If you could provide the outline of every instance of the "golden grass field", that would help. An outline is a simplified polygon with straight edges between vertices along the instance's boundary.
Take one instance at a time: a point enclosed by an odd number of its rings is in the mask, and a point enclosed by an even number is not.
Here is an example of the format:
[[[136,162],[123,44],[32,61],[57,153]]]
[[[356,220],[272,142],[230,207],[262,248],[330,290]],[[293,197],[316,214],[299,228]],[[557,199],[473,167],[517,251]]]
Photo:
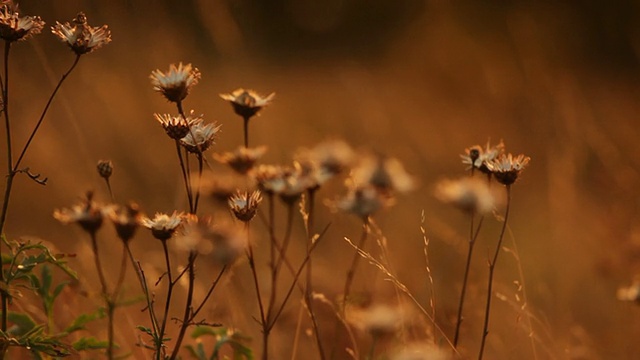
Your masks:
[[[465,175],[459,156],[470,146],[503,139],[509,152],[531,156],[531,162],[513,188],[513,202],[505,246],[520,256],[504,251],[498,264],[486,359],[636,359],[640,354],[640,307],[616,299],[617,288],[630,285],[640,270],[640,168],[639,5],[635,2],[495,3],[404,0],[176,1],[123,0],[101,1],[21,1],[24,13],[41,16],[48,24],[41,35],[12,47],[11,71],[13,132],[22,144],[63,71],[72,63],[74,55],[46,29],[57,21],[69,21],[82,9],[92,25],[109,24],[114,42],[83,58],[58,95],[24,163],[50,180],[46,187],[18,178],[5,231],[11,237],[41,238],[61,252],[78,254],[69,264],[82,274],[79,284],[65,292],[59,311],[61,325],[79,312],[100,306],[88,239],[78,228],[61,226],[51,215],[53,210],[73,203],[90,188],[105,202],[109,196],[94,166],[99,159],[111,159],[115,165],[112,183],[118,201],[136,200],[146,214],[185,209],[184,191],[173,146],[153,117],[153,113],[173,112],[175,108],[150,88],[149,73],[181,61],[199,67],[203,77],[184,103],[186,107],[222,124],[222,134],[211,152],[230,151],[242,143],[242,122],[218,95],[244,86],[265,94],[276,92],[275,102],[251,122],[252,143],[269,146],[263,163],[288,163],[296,149],[330,138],[343,138],[356,149],[367,148],[399,158],[419,183],[416,190],[373,218],[388,241],[389,261],[396,275],[427,309],[434,291],[436,322],[450,337],[453,331],[465,257],[468,218],[433,198],[436,181]],[[333,214],[322,204],[316,224],[332,223],[313,257],[316,290],[332,302],[339,295],[353,250],[342,238],[357,239],[362,226],[356,217]],[[252,318],[257,312],[246,261],[242,261],[226,276],[206,316],[251,335],[254,352],[259,354],[260,330]],[[475,358],[480,339],[487,278],[486,262],[494,246],[501,223],[488,218],[476,248],[460,344],[461,358]],[[138,303],[118,310],[116,341],[135,359],[151,358],[151,352],[135,347],[136,325],[149,321]],[[272,359],[289,359],[300,306],[299,296],[295,294],[272,335]],[[370,292],[373,302],[397,302],[395,287],[368,263],[361,262],[353,290]],[[161,268],[161,246],[142,228],[132,244],[133,252],[148,269]],[[110,228],[101,237],[107,265],[116,271],[121,249]],[[296,359],[316,359],[314,340],[304,333],[309,324],[304,320]],[[332,311],[322,309],[325,343],[345,341],[333,332]],[[345,192],[338,180],[319,192],[319,199],[334,199]],[[433,286],[429,285],[425,262],[421,218],[423,209]],[[302,222],[298,218],[292,249],[298,256],[304,251]],[[203,260],[198,266],[198,279],[210,279],[217,272]],[[134,297],[139,291],[133,273],[129,271],[124,294]],[[261,223],[254,226],[258,252],[267,239]],[[392,338],[378,346],[380,360],[397,345]],[[220,206],[205,202],[201,212],[220,212]],[[105,337],[99,321],[89,329],[97,336]],[[426,322],[412,325],[416,332],[431,328]],[[195,293],[202,295],[209,280],[202,280]],[[363,349],[369,341],[366,335],[357,335]],[[227,171],[209,158],[215,171]],[[405,300],[402,305],[410,312],[413,305]],[[523,281],[527,299],[517,285]],[[378,254],[374,241],[367,249]]]

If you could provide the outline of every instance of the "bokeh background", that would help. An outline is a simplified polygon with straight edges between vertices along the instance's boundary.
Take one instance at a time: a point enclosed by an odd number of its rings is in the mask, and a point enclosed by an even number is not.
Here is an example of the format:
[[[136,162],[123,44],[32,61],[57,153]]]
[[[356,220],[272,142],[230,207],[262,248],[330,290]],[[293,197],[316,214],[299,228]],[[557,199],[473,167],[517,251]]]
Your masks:
[[[62,226],[51,217],[52,209],[69,205],[91,188],[107,201],[106,191],[94,168],[98,159],[112,159],[116,167],[112,181],[118,200],[136,200],[148,214],[185,208],[174,147],[151,116],[155,112],[174,112],[173,107],[150,88],[149,72],[180,61],[198,66],[203,75],[184,106],[224,125],[214,151],[230,151],[242,142],[242,123],[218,94],[242,87],[277,93],[276,101],[251,123],[251,142],[269,146],[265,163],[287,163],[296,149],[330,138],[342,138],[357,148],[369,148],[399,158],[420,183],[416,191],[376,218],[388,242],[390,258],[397,275],[426,306],[431,294],[425,270],[420,217],[424,209],[439,325],[452,334],[463,267],[468,218],[433,199],[433,186],[439,179],[464,175],[459,156],[467,146],[503,139],[509,152],[530,155],[531,163],[513,189],[513,209],[506,246],[513,250],[516,241],[519,258],[505,252],[498,263],[498,282],[487,352],[487,358],[632,359],[640,355],[640,307],[616,300],[616,289],[630,284],[640,269],[639,189],[640,185],[640,89],[639,85],[640,5],[637,1],[504,2],[391,0],[158,1],[144,0],[81,1],[20,1],[24,14],[40,15],[49,24],[72,20],[81,9],[94,26],[109,24],[114,42],[95,53],[84,56],[55,101],[24,163],[50,180],[45,188],[25,179],[17,180],[6,230],[11,237],[34,237],[51,242],[62,252],[79,254],[71,263],[89,277],[76,286],[90,293],[94,283],[87,239],[74,228]],[[22,144],[61,74],[71,65],[74,55],[47,30],[33,39],[13,46],[10,66],[13,129],[17,144]],[[333,215],[323,206],[318,223],[333,223],[316,256],[318,290],[332,300],[338,295],[352,250],[342,239],[358,237],[360,226],[356,218]],[[492,218],[477,244],[461,352],[472,358],[476,352],[484,303],[487,255],[493,247],[500,224]],[[234,313],[223,305],[211,311],[254,337],[254,348],[258,349],[259,330],[251,318],[256,309],[249,302]],[[244,263],[226,283],[225,298],[251,293]],[[142,231],[136,240],[135,251],[152,267],[161,247]],[[133,325],[147,320],[133,305],[121,322],[121,341],[137,336]],[[286,344],[297,315],[297,304],[291,308],[291,320],[278,328],[276,346],[287,358]],[[67,294],[69,304],[99,303],[99,299],[79,292]],[[380,299],[391,289],[375,271],[363,271],[377,279]],[[343,191],[339,183],[319,195],[331,199]],[[533,321],[535,355],[532,349],[527,318]],[[107,256],[120,256],[115,238]],[[130,345],[136,359],[150,355]],[[524,279],[526,306],[518,286]],[[306,340],[308,354],[314,354],[311,339]],[[131,275],[129,291],[135,292],[135,279]],[[369,279],[359,278],[362,290]],[[205,265],[199,275],[208,276]]]

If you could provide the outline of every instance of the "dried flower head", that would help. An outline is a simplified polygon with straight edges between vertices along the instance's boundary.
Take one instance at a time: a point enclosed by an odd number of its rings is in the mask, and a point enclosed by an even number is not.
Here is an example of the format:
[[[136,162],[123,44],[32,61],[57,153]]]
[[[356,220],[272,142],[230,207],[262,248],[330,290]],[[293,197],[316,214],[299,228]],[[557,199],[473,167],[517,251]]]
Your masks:
[[[56,35],[72,49],[78,56],[92,52],[111,42],[111,33],[106,24],[100,27],[92,27],[87,24],[87,19],[85,14],[80,12],[72,22],[72,24],[66,22],[63,24],[56,22],[56,26],[52,26],[52,33]]]
[[[161,241],[165,241],[171,238],[177,229],[183,222],[184,214],[180,212],[174,211],[171,215],[160,213],[156,213],[153,219],[145,217],[141,218],[141,225],[151,230],[153,236]]]
[[[180,140],[180,143],[190,152],[196,154],[200,154],[208,149],[215,141],[216,136],[222,126],[215,123],[204,124],[201,122],[197,122],[192,125],[190,130],[187,135]]]
[[[247,90],[240,88],[229,94],[220,94],[220,97],[225,100],[230,102],[234,110],[237,114],[245,119],[248,119],[254,116],[264,107],[270,104],[276,93],[272,93],[265,97],[262,96],[252,90]]]
[[[618,289],[617,294],[617,299],[621,301],[625,301],[634,302],[640,305],[640,281],[636,280],[628,287],[622,287]]]
[[[179,140],[183,138],[189,134],[190,128],[194,125],[199,123],[203,121],[201,117],[194,116],[192,111],[185,119],[182,115],[174,116],[167,114],[154,114],[155,119],[159,122],[169,137],[175,140]]]
[[[251,192],[238,192],[228,200],[229,207],[236,218],[243,222],[249,222],[254,218],[258,211],[258,207],[262,200],[262,197],[260,191],[256,190]]]
[[[253,168],[256,163],[267,151],[267,147],[263,146],[253,148],[240,147],[235,150],[236,151],[219,154],[213,154],[214,159],[221,163],[229,166],[238,173],[245,175]]]
[[[415,188],[415,180],[408,174],[399,160],[392,158],[378,155],[376,156],[369,155],[362,158],[359,165],[353,169],[352,175],[354,182],[358,185],[370,184],[385,193],[391,193],[395,192],[404,193],[411,191]]]
[[[253,188],[253,186],[245,186],[247,179],[234,173],[229,172],[227,173],[213,175],[209,174],[203,174],[203,177],[199,181],[201,194],[210,197],[221,205],[227,207],[229,198],[234,195],[239,188],[245,189],[249,188]]]
[[[337,208],[343,211],[351,213],[363,219],[367,218],[375,213],[384,206],[390,205],[393,199],[380,193],[379,189],[366,183],[365,185],[351,188],[343,199],[339,200],[337,204]]]
[[[510,152],[508,155],[502,154],[492,161],[486,164],[487,166],[497,181],[504,185],[512,185],[518,178],[520,173],[530,161],[530,158],[522,154],[514,157]]]
[[[141,221],[139,207],[136,203],[131,203],[126,206],[113,206],[108,208],[107,215],[114,224],[117,233],[119,238],[126,243],[132,239]]]
[[[97,164],[97,171],[100,176],[108,180],[112,174],[113,172],[113,165],[112,161],[108,160],[99,160]]]
[[[368,334],[375,338],[386,335],[394,334],[401,327],[403,319],[403,315],[400,308],[382,304],[378,304],[363,308],[359,308],[351,307],[347,313],[347,321],[355,326],[359,330]]]
[[[14,42],[20,40],[25,40],[34,35],[40,33],[45,23],[39,16],[20,16],[18,6],[11,3],[5,4],[0,7],[0,38],[8,42]]]
[[[504,152],[504,144],[501,140],[500,143],[492,147],[489,140],[487,142],[485,150],[480,145],[476,145],[469,148],[465,149],[465,154],[460,154],[463,164],[468,165],[467,170],[471,169],[472,170],[477,169],[486,174],[491,174],[487,164],[495,159]]]
[[[327,181],[340,173],[352,163],[355,154],[345,142],[337,140],[331,140],[319,144],[315,147],[311,149],[302,149],[298,151],[295,157],[297,166],[303,174],[311,178],[314,183],[319,187]]]
[[[154,70],[151,74],[150,77],[153,89],[161,93],[169,101],[178,103],[185,99],[192,87],[197,84],[201,76],[201,74],[198,69],[189,64],[184,65],[180,62],[178,65],[172,64],[167,72],[163,72],[158,69]]]
[[[304,192],[316,186],[313,180],[301,172],[299,168],[285,167],[269,165],[262,165],[254,169],[253,175],[258,183],[258,187],[264,192],[270,194],[275,194],[279,196],[281,200],[290,205],[297,201]]]
[[[86,197],[81,203],[74,205],[70,208],[56,209],[53,214],[54,218],[65,224],[76,223],[84,230],[93,235],[101,226],[103,222],[103,217],[105,210],[104,206],[93,201],[93,192],[87,192]]]
[[[252,174],[256,181],[260,190],[268,194],[273,194],[279,192],[284,186],[282,183],[286,172],[291,170],[280,166],[272,165],[261,165],[253,169]]]
[[[431,341],[423,343],[405,344],[390,357],[390,360],[447,360],[452,359],[451,351],[440,348]]]
[[[455,206],[465,212],[474,214],[475,213],[485,214],[493,210],[495,203],[495,199],[491,192],[487,182],[476,178],[465,177],[457,180],[444,180],[439,182],[436,187],[435,196],[441,201]]]
[[[184,250],[197,253],[206,256],[212,256],[214,261],[221,265],[226,266],[233,264],[239,257],[245,253],[248,242],[245,232],[237,226],[226,223],[213,223],[210,218],[199,218],[193,215],[190,215],[184,225],[183,229],[176,239],[176,244]]]

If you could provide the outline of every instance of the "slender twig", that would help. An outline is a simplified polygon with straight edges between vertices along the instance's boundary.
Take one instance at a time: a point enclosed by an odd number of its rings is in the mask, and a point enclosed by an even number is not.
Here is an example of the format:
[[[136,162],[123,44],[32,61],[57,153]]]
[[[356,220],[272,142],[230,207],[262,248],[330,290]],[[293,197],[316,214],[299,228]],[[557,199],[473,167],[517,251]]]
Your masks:
[[[5,40],[4,59],[4,86],[2,90],[3,110],[5,122],[7,149],[7,168],[8,166],[7,180],[0,217],[0,234],[4,234],[4,227],[11,194],[12,185],[15,174],[13,170],[12,145],[12,139],[8,107],[9,99],[9,90],[8,92],[9,76],[8,68],[9,66],[9,55],[11,42]],[[0,294],[2,305],[2,310],[1,329],[3,332],[7,330],[8,303],[8,294],[3,289]],[[4,271],[0,271],[0,279],[4,284],[5,280]],[[2,244],[0,244],[0,259],[2,256]],[[4,347],[0,355],[4,356]]]
[[[488,331],[490,313],[493,281],[495,266],[500,252],[502,243],[507,225],[511,200],[511,189],[510,185],[506,185],[507,200],[505,214],[503,224],[493,258],[489,262],[489,275],[486,304],[484,321],[483,330],[480,348],[478,356],[478,360],[482,360]]]
[[[462,317],[463,308],[466,292],[468,281],[468,277],[470,269],[472,257],[473,250],[484,219],[483,215],[480,219],[477,227],[474,232],[474,219],[475,213],[471,214],[469,241],[468,244],[468,249],[463,281],[461,293],[458,308],[457,319],[455,333],[453,343],[456,348],[458,343],[461,325],[463,321],[463,315]]]
[[[160,351],[163,345],[164,338],[166,327],[169,317],[168,315],[173,293],[174,286],[177,280],[174,280],[172,276],[172,270],[167,242],[165,239],[162,243],[164,256],[165,260],[166,272],[168,280],[167,293],[165,300],[165,304],[162,321],[158,335],[159,342],[156,346],[156,359],[159,360],[161,359],[160,355],[161,353]]]
[[[185,309],[182,322],[178,336],[175,344],[174,349],[171,355],[170,360],[175,360],[177,357],[183,340],[187,329],[190,324],[189,320],[192,312],[193,311],[192,306],[194,288],[195,278],[195,274],[194,270],[197,253],[198,252],[192,251],[189,254],[188,262],[187,266],[189,274],[189,281]]]
[[[314,309],[313,298],[312,267],[312,259],[310,256],[307,265],[306,281],[305,294],[304,299],[312,324],[319,355],[321,360],[324,360],[326,357],[322,343],[318,325]],[[308,204],[306,228],[307,232],[307,255],[309,255],[311,247],[315,240],[313,231],[314,221],[314,213],[316,188],[308,189]]]

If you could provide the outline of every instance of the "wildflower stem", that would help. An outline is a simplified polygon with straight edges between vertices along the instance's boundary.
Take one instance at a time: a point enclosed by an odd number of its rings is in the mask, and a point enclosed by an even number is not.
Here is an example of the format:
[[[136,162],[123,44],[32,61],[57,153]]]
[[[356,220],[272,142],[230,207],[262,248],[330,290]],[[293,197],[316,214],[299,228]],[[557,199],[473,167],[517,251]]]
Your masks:
[[[474,229],[474,219],[475,213],[471,214],[469,241],[467,256],[460,299],[458,309],[456,327],[453,343],[454,347],[457,347],[458,341],[459,339],[460,329],[463,319],[462,315],[468,280],[469,273],[474,246],[478,235],[484,219],[484,215],[480,219],[477,228]]]
[[[108,343],[106,351],[108,360],[113,358],[113,302],[109,295],[107,284],[100,259],[96,233],[95,231],[91,231],[90,233],[92,248],[96,269],[101,287],[101,294],[106,302],[108,318]]]
[[[6,133],[7,153],[7,166],[8,168],[7,179],[0,218],[0,235],[4,235],[4,227],[9,204],[12,185],[15,174],[13,170],[12,145],[12,140],[8,108],[9,93],[8,89],[9,79],[8,65],[10,48],[11,42],[5,40],[4,59],[4,82],[2,92],[3,109],[5,122]],[[2,305],[2,310],[1,329],[4,333],[7,329],[8,303],[8,295],[3,289],[0,294]],[[5,283],[4,271],[0,267],[0,280]],[[0,354],[3,358],[6,348],[2,347]],[[2,245],[0,242],[0,259],[2,256]]]
[[[178,336],[175,344],[174,349],[171,355],[170,360],[175,360],[177,357],[183,340],[187,329],[190,324],[190,318],[193,310],[192,307],[195,278],[194,266],[195,268],[195,260],[198,253],[192,250],[189,254],[187,269],[188,267],[189,279],[188,290],[184,313],[182,322]]]
[[[248,128],[250,117],[244,116],[243,115],[243,120],[244,140],[244,144],[245,148],[248,148],[249,147]]]
[[[200,183],[202,178],[203,168],[203,157],[202,153],[198,153],[196,154],[198,161],[198,182],[196,190],[193,212],[195,214],[197,211],[199,201],[200,193]],[[193,188],[192,191],[193,193]]]
[[[321,360],[326,358],[324,351],[314,310],[313,297],[312,270],[312,260],[310,256],[307,263],[306,282],[304,297],[305,304],[309,312],[309,314],[312,324],[319,355]],[[307,255],[309,255],[311,247],[315,241],[313,229],[314,223],[314,212],[316,188],[308,189],[308,208],[306,230],[307,228]]]
[[[199,306],[193,312],[191,320],[193,320],[202,309],[209,298],[213,292],[222,276],[228,267],[229,266],[225,265],[223,267],[214,281],[210,287],[206,295]]]
[[[268,359],[268,337],[269,335],[267,327],[267,320],[265,311],[264,306],[262,300],[258,277],[255,264],[255,260],[253,251],[253,247],[249,239],[248,244],[248,249],[247,256],[249,263],[250,268],[252,273],[254,285],[256,290],[256,294],[260,315],[260,324],[262,328],[263,334],[263,352],[262,359]],[[249,238],[250,231],[250,224],[248,221],[245,226],[246,226],[247,236]]]
[[[127,267],[127,263],[126,244],[123,248],[121,264],[118,279],[112,295],[112,298],[114,302],[116,302],[120,292],[123,285]]]
[[[272,269],[271,278],[272,282],[272,286],[267,312],[267,320],[271,322],[271,317],[276,300],[278,276],[284,260],[286,257],[286,253],[290,242],[293,219],[294,209],[293,204],[289,204],[287,210],[287,219],[286,230],[279,256],[275,266]]]
[[[17,160],[13,168],[14,172],[18,169],[20,164],[24,157],[32,141],[40,127],[49,108],[54,98],[61,86],[65,80],[70,74],[74,69],[78,63],[81,55],[77,55],[73,63],[69,69],[62,76],[49,98],[42,112],[40,117],[23,148],[20,155]]]
[[[160,360],[161,347],[163,346],[163,341],[167,323],[168,319],[168,314],[171,302],[173,290],[175,283],[172,274],[169,252],[166,239],[162,243],[164,256],[165,260],[165,264],[167,271],[168,284],[167,293],[165,300],[165,304],[162,321],[158,335],[159,341],[156,345],[156,356],[157,360]]]
[[[188,175],[185,165],[179,140],[175,140],[177,154],[179,159],[181,171],[185,185],[189,207],[190,213],[194,212],[193,211],[193,203],[190,184],[189,182]]]
[[[351,265],[347,273],[343,294],[343,299],[342,314],[344,315],[351,287],[354,277],[358,262],[361,256],[358,251],[356,251],[352,260]],[[358,249],[363,249],[368,236],[369,218],[367,215],[363,220],[363,231],[360,240],[358,244]]]
[[[511,200],[511,186],[506,184],[507,200],[505,214],[503,224],[493,258],[489,261],[489,275],[485,313],[482,337],[478,358],[480,360],[483,358],[486,339],[488,332],[492,294],[493,279],[495,267],[501,247],[507,225]]]

